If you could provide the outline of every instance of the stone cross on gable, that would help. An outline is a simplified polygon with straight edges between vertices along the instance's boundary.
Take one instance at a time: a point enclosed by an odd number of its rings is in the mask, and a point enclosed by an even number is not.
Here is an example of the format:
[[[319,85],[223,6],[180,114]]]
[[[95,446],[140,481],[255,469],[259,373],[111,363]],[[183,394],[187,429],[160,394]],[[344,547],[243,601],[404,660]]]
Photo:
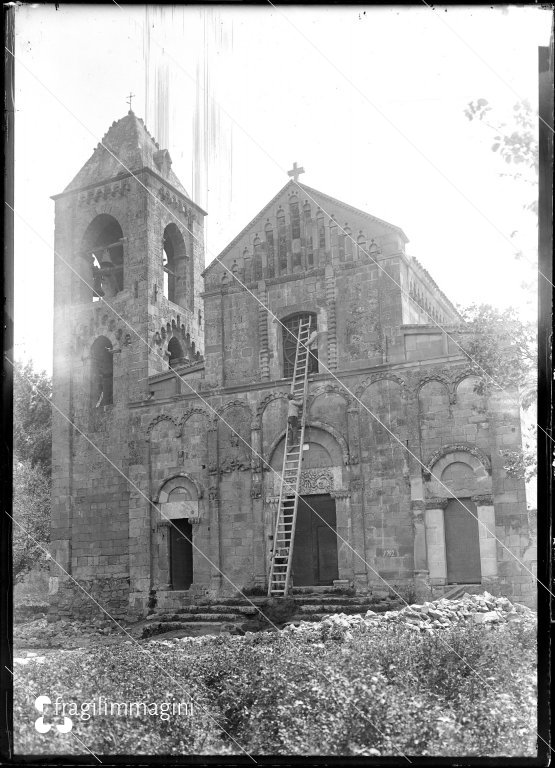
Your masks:
[[[288,175],[293,178],[293,182],[298,182],[298,178],[300,174],[305,173],[304,168],[300,167],[298,167],[296,161],[295,163],[294,161],[292,170],[288,171]]]
[[[126,100],[129,105],[129,111],[132,111],[132,99],[135,95],[130,92],[130,93],[127,98],[127,100]]]

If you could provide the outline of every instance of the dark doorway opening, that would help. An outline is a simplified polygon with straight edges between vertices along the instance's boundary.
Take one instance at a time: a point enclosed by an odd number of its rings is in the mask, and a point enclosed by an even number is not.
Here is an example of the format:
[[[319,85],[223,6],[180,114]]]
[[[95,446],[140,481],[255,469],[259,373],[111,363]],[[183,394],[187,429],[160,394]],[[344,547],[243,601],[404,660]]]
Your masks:
[[[170,563],[171,581],[172,589],[177,590],[185,590],[189,589],[193,581],[193,560],[192,537],[192,526],[188,519],[178,519],[172,521],[170,529]]]
[[[292,565],[293,586],[331,586],[334,580],[338,579],[338,561],[335,499],[328,495],[312,495],[299,498]]]
[[[463,583],[461,584],[481,583],[481,571],[479,541],[479,532],[476,505],[469,499],[454,499],[450,500],[445,510],[444,517],[445,541],[447,566],[447,581],[451,584]]]

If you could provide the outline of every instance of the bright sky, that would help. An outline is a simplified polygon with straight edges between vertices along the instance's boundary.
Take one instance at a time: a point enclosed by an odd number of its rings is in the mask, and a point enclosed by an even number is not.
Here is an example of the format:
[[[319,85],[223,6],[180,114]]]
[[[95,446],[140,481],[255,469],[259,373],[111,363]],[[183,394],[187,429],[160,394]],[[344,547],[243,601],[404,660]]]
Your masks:
[[[490,149],[494,136],[483,124],[468,121],[463,112],[469,101],[485,97],[494,108],[492,119],[506,120],[520,96],[537,108],[537,48],[548,43],[552,13],[532,6],[514,8],[344,7],[166,7],[150,8],[150,59],[145,59],[145,6],[18,5],[16,19],[16,171],[15,316],[16,356],[51,372],[54,205],[49,196],[62,191],[92,153],[112,122],[126,115],[126,94],[134,92],[133,108],[155,136],[156,121],[151,102],[146,108],[146,81],[153,91],[155,63],[166,63],[170,69],[169,146],[175,172],[198,203],[208,211],[206,263],[210,262],[286,182],[294,160],[307,171],[300,181],[402,227],[409,238],[408,252],[417,257],[452,301],[461,305],[484,301],[502,307],[512,304],[536,316],[521,285],[534,269],[515,260],[511,234],[518,229],[528,260],[535,260],[535,219],[521,207],[531,199],[529,189],[498,174],[508,169]]]

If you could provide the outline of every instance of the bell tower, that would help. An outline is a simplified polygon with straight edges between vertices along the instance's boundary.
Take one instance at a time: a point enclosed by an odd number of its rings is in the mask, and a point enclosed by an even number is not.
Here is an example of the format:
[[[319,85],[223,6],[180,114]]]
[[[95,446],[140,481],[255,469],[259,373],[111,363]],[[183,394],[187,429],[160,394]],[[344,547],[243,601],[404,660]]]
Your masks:
[[[173,171],[170,153],[159,146],[139,117],[130,109],[126,116],[113,123],[93,153],[64,191],[52,197],[55,202],[55,262],[53,395],[55,407],[53,425],[53,489],[52,538],[53,555],[69,573],[96,584],[102,574],[114,581],[128,578],[129,543],[128,492],[126,479],[84,438],[83,433],[126,474],[131,464],[129,405],[148,396],[148,378],[167,369],[173,360],[199,360],[203,351],[201,272],[204,266],[204,211],[194,203]],[[108,531],[111,535],[113,555],[118,555],[117,562],[97,551],[107,552],[98,539]],[[60,573],[53,571],[53,591],[58,590]],[[59,592],[60,609],[69,598]]]

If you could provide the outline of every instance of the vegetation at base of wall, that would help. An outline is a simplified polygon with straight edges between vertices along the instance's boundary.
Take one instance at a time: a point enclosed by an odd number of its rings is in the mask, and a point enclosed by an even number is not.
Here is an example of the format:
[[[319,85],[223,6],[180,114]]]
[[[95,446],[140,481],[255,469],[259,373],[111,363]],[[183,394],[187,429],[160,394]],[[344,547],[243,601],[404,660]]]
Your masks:
[[[23,362],[17,361],[14,364],[13,391],[14,446],[14,454],[23,462],[28,461],[32,467],[39,466],[46,476],[50,478],[51,471],[52,449],[51,443],[52,435],[52,410],[50,402],[52,394],[52,381],[45,371],[39,372],[34,369],[32,361]]]
[[[23,577],[32,570],[46,569],[48,565],[47,548],[50,538],[50,514],[51,502],[50,498],[51,484],[50,478],[38,463],[33,466],[30,460],[19,461],[15,458],[13,466],[13,554],[13,576],[16,583],[20,582]]]
[[[42,661],[16,665],[15,696],[16,749],[26,753],[85,753],[84,747],[70,734],[38,734],[33,727],[36,714],[28,689],[70,702],[90,702],[103,695],[109,701],[179,702],[194,699],[194,715],[165,722],[154,716],[126,717],[93,716],[86,722],[74,717],[74,732],[90,750],[102,754],[244,754],[367,755],[534,756],[536,747],[535,694],[536,636],[534,623],[504,625],[491,629],[471,623],[432,633],[421,633],[406,625],[364,622],[354,627],[318,623],[300,632],[266,632],[238,637],[211,637],[148,641],[138,646],[129,642],[79,651],[56,653]]]

